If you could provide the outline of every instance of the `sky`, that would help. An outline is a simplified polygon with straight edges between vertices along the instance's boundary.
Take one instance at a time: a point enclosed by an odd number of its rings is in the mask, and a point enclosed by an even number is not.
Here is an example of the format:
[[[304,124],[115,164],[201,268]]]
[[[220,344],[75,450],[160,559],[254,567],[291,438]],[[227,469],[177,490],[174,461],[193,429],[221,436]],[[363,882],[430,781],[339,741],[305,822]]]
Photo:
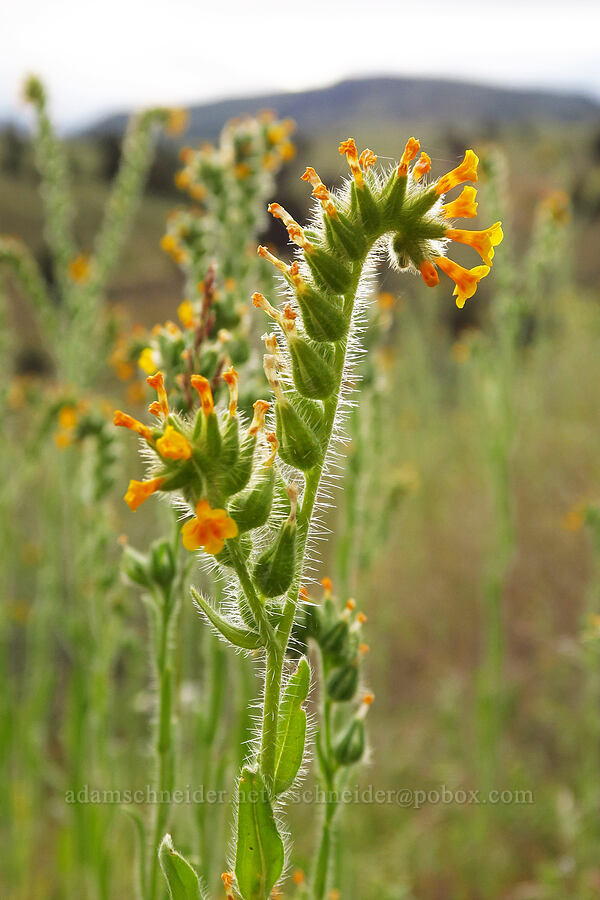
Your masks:
[[[587,94],[600,99],[600,4],[594,0],[417,0],[410,4],[397,0],[266,0],[250,3],[237,0],[41,0],[0,0],[0,19],[3,35],[0,63],[0,118],[25,118],[19,90],[24,74],[34,72],[42,76],[50,93],[53,116],[63,129],[77,127],[110,112],[159,104],[187,104],[228,97],[323,86],[348,77],[366,75],[435,76],[515,87],[539,87]]]

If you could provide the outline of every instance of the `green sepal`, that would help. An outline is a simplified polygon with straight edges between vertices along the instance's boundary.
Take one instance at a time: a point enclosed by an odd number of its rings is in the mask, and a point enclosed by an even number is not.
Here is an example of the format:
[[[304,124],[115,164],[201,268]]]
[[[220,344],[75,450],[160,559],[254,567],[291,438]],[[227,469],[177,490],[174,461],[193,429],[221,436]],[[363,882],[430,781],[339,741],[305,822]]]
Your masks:
[[[220,461],[220,455],[222,442],[217,415],[213,410],[206,418],[206,450],[209,460],[213,463],[218,460]]]
[[[261,775],[245,766],[242,771],[238,789],[238,814],[235,871],[239,891],[243,900],[264,900],[269,896],[274,885],[281,875],[284,864],[284,846],[276,825],[268,793]]]
[[[347,329],[347,324],[339,297],[322,292],[318,292],[306,283],[304,288],[296,294],[298,304],[300,308],[305,329],[310,338],[317,342],[326,341],[336,342],[344,335]]]
[[[306,398],[324,400],[332,394],[335,384],[335,375],[331,362],[333,355],[328,345],[313,344],[300,337],[292,337],[289,342],[289,350],[291,358],[293,378],[296,389]]]
[[[332,671],[329,676],[326,683],[326,689],[329,697],[337,702],[346,702],[352,699],[356,693],[358,687],[359,677],[358,664],[355,662],[337,668]]]
[[[290,678],[285,688],[280,705],[277,734],[276,757],[273,791],[276,796],[289,789],[293,783],[301,766],[305,748],[307,715],[301,704],[307,700],[310,683],[310,668],[306,658],[302,658],[296,670]]]
[[[348,640],[349,634],[349,627],[347,621],[343,620],[339,620],[322,632],[320,640],[320,645],[323,652],[336,657],[343,657]]]
[[[186,460],[183,464],[179,464],[174,472],[169,469],[159,474],[166,479],[159,490],[163,492],[167,492],[181,489],[189,483],[194,478],[196,474],[192,460]]]
[[[329,222],[333,238],[338,248],[342,249],[352,261],[356,261],[362,258],[365,254],[367,249],[367,245],[362,228],[355,224],[346,216],[342,213],[338,212],[338,217],[327,217]]]
[[[231,644],[244,649],[252,650],[260,648],[263,645],[259,634],[250,630],[239,627],[230,622],[218,612],[196,591],[192,586],[190,590],[195,603],[199,609],[203,612],[212,624]]]
[[[237,461],[240,452],[239,439],[239,426],[237,417],[233,416],[229,416],[222,430],[222,442],[220,458],[220,463],[223,468],[228,468],[234,465]]]
[[[356,192],[358,205],[365,230],[370,234],[374,234],[377,230],[380,224],[381,216],[378,206],[369,187],[365,181],[361,187],[356,186]],[[355,186],[355,181],[353,187]]]
[[[337,761],[340,765],[348,766],[358,762],[364,755],[366,743],[364,722],[361,718],[354,717],[348,727],[338,738],[334,744],[334,754]]]
[[[286,400],[276,402],[276,433],[279,444],[279,455],[284,462],[303,471],[310,469],[319,463],[322,457],[322,451],[320,442],[311,427],[307,424],[293,405]]]
[[[244,492],[235,496],[229,505],[228,513],[238,526],[240,532],[247,531],[264,525],[268,520],[272,507],[275,476],[273,466],[262,466],[253,484],[248,487]]]
[[[314,247],[311,252],[305,254],[306,261],[315,278],[335,294],[343,294],[349,289],[352,279],[352,273],[347,267],[343,265],[335,255],[319,248]]]
[[[129,580],[138,585],[144,587],[150,587],[152,583],[149,570],[149,560],[147,556],[129,545],[126,545],[123,551],[121,562],[122,571]]]
[[[151,546],[150,555],[150,573],[154,582],[164,588],[167,588],[173,581],[175,575],[176,563],[174,550],[171,541],[165,538],[161,538],[154,541]]]
[[[392,228],[395,225],[404,205],[406,195],[407,181],[407,176],[399,176],[394,172],[384,190],[385,201],[383,212],[383,218],[385,223],[389,223]]]
[[[254,453],[256,445],[256,435],[247,435],[241,445],[237,462],[229,471],[224,473],[221,477],[221,486],[223,491],[226,496],[230,496],[239,492],[248,484],[252,471]]]
[[[262,594],[266,597],[272,597],[279,596],[285,593],[291,584],[295,573],[296,559],[296,539],[297,527],[295,519],[291,522],[288,518],[282,525],[272,545],[265,550],[258,558],[253,570],[253,578]]]
[[[170,900],[205,900],[198,876],[188,861],[174,849],[171,836],[167,833],[161,842],[158,853],[160,865],[168,886]]]

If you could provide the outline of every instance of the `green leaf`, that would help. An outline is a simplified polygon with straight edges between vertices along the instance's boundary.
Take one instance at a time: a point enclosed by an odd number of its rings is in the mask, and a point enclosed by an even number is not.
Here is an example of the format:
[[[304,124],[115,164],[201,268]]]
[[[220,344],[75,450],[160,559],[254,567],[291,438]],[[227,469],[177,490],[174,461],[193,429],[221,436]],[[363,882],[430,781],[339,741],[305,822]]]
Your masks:
[[[160,865],[168,885],[170,900],[203,900],[203,895],[198,877],[194,870],[184,857],[175,850],[170,835],[166,834],[161,843],[158,853]]]
[[[139,889],[142,900],[146,900],[148,893],[146,874],[146,848],[148,843],[144,821],[138,812],[130,807],[123,806],[122,809],[130,818],[135,827],[137,840],[137,856],[139,885]]]
[[[230,622],[213,608],[192,586],[190,589],[194,600],[196,604],[214,626],[229,642],[236,646],[246,649],[256,649],[263,646],[262,640],[257,633],[247,629],[242,628]]]
[[[292,784],[301,766],[305,745],[307,716],[301,704],[307,699],[310,683],[310,668],[306,658],[302,658],[296,670],[287,683],[281,702],[278,725],[274,783],[274,794],[278,795],[288,789]]]
[[[238,808],[238,827],[235,872],[239,890],[243,900],[265,900],[282,872],[284,863],[284,847],[275,822],[269,796],[262,778],[259,773],[245,767],[242,772],[238,788],[239,797]]]

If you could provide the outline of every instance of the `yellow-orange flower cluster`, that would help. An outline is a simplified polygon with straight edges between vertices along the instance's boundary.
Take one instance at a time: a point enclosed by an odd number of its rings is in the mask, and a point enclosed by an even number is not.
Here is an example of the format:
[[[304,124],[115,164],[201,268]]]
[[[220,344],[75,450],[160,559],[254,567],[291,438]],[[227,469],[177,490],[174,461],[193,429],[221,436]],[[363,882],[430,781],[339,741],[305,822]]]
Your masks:
[[[205,499],[201,499],[196,506],[196,516],[182,526],[182,541],[185,548],[190,551],[202,549],[208,554],[217,555],[223,550],[226,540],[237,536],[238,528],[234,520],[229,517],[224,509],[212,509],[209,502]]]

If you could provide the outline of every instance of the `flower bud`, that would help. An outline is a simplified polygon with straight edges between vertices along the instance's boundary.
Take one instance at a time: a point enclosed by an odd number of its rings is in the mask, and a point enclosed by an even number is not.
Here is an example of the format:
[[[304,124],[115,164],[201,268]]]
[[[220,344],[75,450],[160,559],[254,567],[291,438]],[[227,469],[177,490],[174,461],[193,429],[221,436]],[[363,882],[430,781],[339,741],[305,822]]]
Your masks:
[[[320,643],[321,648],[324,653],[339,658],[345,656],[346,651],[349,639],[349,625],[347,620],[342,618],[322,632]]]
[[[299,393],[308,398],[324,400],[331,395],[335,385],[334,371],[330,361],[333,355],[329,346],[310,343],[296,334],[290,336],[289,345],[294,383]]]
[[[297,290],[297,299],[302,315],[304,326],[309,337],[315,341],[337,341],[343,336],[347,328],[347,324],[339,298],[333,295],[322,292],[318,292],[308,284],[304,283],[303,287]]]
[[[311,251],[306,253],[306,261],[316,279],[335,294],[344,294],[350,287],[352,276],[350,270],[340,262],[337,256],[324,250],[313,247]]]
[[[147,556],[136,550],[128,545],[126,545],[123,552],[121,563],[123,571],[127,578],[134,583],[143,587],[147,587],[151,586],[152,580],[149,571],[149,561]]]
[[[310,426],[306,423],[297,410],[286,398],[277,400],[276,409],[276,432],[279,443],[279,454],[282,460],[288,464],[305,472],[320,462],[322,451],[318,438]]]
[[[354,696],[358,687],[359,673],[357,662],[356,661],[350,664],[342,666],[333,670],[327,680],[326,687],[329,697],[337,702],[343,702],[351,700]]]
[[[348,766],[358,762],[364,755],[366,743],[364,721],[358,717],[354,717],[350,723],[347,729],[339,736],[334,745],[334,754],[339,764],[343,766]]]
[[[295,573],[296,559],[296,511],[297,489],[291,485],[288,489],[292,506],[290,516],[283,524],[273,544],[259,556],[254,568],[253,577],[262,594],[268,597],[280,596],[285,593],[291,584]]]
[[[170,541],[165,539],[160,539],[152,543],[150,554],[150,573],[154,582],[162,587],[168,587],[172,582],[175,575],[176,564],[172,545]]]
[[[273,500],[274,476],[275,471],[273,466],[262,468],[254,484],[244,492],[234,497],[229,506],[229,514],[237,524],[240,532],[244,532],[264,525],[268,520],[271,510]]]
[[[248,435],[243,442],[240,448],[237,462],[223,474],[221,485],[226,496],[230,496],[239,492],[248,484],[252,471],[254,453],[256,445],[256,435]]]

